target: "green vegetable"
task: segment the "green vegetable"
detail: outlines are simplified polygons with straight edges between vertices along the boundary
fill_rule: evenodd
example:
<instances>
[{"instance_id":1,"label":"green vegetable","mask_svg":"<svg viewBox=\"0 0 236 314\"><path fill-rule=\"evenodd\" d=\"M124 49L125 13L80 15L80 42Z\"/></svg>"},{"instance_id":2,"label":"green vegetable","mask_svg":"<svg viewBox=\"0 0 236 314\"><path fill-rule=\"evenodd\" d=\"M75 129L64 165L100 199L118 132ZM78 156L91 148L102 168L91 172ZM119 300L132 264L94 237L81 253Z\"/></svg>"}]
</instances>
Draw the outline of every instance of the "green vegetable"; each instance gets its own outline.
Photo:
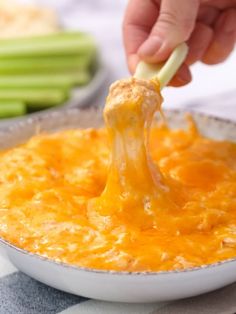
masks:
<instances>
[{"instance_id":1,"label":"green vegetable","mask_svg":"<svg viewBox=\"0 0 236 314\"><path fill-rule=\"evenodd\" d=\"M8 100L6 101L0 101L0 118L7 118L19 116L26 114L26 106L23 102L19 101Z\"/></svg>"},{"instance_id":2,"label":"green vegetable","mask_svg":"<svg viewBox=\"0 0 236 314\"><path fill-rule=\"evenodd\" d=\"M96 50L96 46L93 37L89 35L76 32L60 32L62 33L26 38L8 39L4 39L0 41L0 58L19 57L53 56L74 55L85 54L97 51Z\"/></svg>"},{"instance_id":3,"label":"green vegetable","mask_svg":"<svg viewBox=\"0 0 236 314\"><path fill-rule=\"evenodd\" d=\"M95 55L92 53L88 53L85 55L79 55L81 56L73 55L69 55L52 57L42 57L20 58L12 58L0 59L0 75L5 74L27 74L54 73L67 72L71 71L78 72L78 71L88 69L93 61L95 60Z\"/></svg>"},{"instance_id":4,"label":"green vegetable","mask_svg":"<svg viewBox=\"0 0 236 314\"><path fill-rule=\"evenodd\" d=\"M28 106L32 107L36 106L40 108L45 108L58 105L64 102L68 97L68 91L63 89L49 88L38 88L24 89L17 88L13 89L8 89L0 90L0 103L8 102L10 100L18 102L19 100L23 102Z\"/></svg>"},{"instance_id":5,"label":"green vegetable","mask_svg":"<svg viewBox=\"0 0 236 314\"><path fill-rule=\"evenodd\" d=\"M68 99L70 90L75 86L87 84L90 81L93 68L96 64L96 46L93 37L87 34L76 32L59 32L61 33L33 37L29 38L5 39L0 40L0 118L22 115L28 112L45 109L49 107L62 104Z\"/></svg>"},{"instance_id":6,"label":"green vegetable","mask_svg":"<svg viewBox=\"0 0 236 314\"><path fill-rule=\"evenodd\" d=\"M13 75L0 75L0 91L3 89L17 89L24 88L28 89L33 88L67 88L72 87L76 85L83 85L87 84L90 80L90 75L88 71L81 71L77 73L71 72L60 74L45 74Z\"/></svg>"},{"instance_id":7,"label":"green vegetable","mask_svg":"<svg viewBox=\"0 0 236 314\"><path fill-rule=\"evenodd\" d=\"M175 48L167 60L167 61L161 63L155 64L149 64L142 61L138 63L134 76L141 79L151 79L156 78L160 83L160 85L161 89L167 85L176 73L184 61L187 55L188 51L188 47L186 43L182 43Z\"/></svg>"}]
</instances>

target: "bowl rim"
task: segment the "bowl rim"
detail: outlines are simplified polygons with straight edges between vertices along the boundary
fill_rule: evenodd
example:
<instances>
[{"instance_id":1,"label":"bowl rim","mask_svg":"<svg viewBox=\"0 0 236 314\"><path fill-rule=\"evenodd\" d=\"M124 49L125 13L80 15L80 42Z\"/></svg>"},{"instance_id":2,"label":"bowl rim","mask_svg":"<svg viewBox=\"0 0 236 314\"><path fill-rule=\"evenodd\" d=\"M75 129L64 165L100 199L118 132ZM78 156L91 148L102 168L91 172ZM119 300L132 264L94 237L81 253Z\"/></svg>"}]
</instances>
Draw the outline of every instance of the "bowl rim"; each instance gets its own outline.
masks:
<instances>
[{"instance_id":1,"label":"bowl rim","mask_svg":"<svg viewBox=\"0 0 236 314\"><path fill-rule=\"evenodd\" d=\"M235 262L236 262L236 257L209 264L204 264L199 266L193 267L189 267L184 269L180 269L163 271L125 271L107 270L103 270L99 269L80 266L70 264L63 262L57 261L39 254L31 252L16 246L8 241L0 237L0 245L6 246L6 247L14 250L22 254L32 258L35 258L42 262L46 262L52 265L61 267L67 270L73 270L83 272L105 275L110 275L135 276L154 276L163 275L180 274L184 274L198 271L202 270L206 270L214 268Z\"/></svg>"},{"instance_id":2,"label":"bowl rim","mask_svg":"<svg viewBox=\"0 0 236 314\"><path fill-rule=\"evenodd\" d=\"M49 263L55 266L60 266L68 270L73 270L86 272L90 273L108 275L137 276L154 276L163 275L180 274L184 274L198 271L202 270L206 270L214 268L228 264L236 262L236 257L224 260L209 264L205 264L198 266L194 267L190 267L183 269L170 270L164 271L127 271L105 270L98 269L74 265L59 261L57 261L39 254L35 253L29 251L19 247L6 240L2 237L0 237L0 243L3 247L8 249L12 249L20 253L39 260L40 261ZM196 117L202 118L206 119L207 118L223 123L227 123L231 125L236 128L236 121L196 111L191 108L189 111L187 108L180 108L178 109L168 109L164 110L164 112L176 114L183 113L181 114L189 113ZM0 134L6 132L11 132L18 127L23 127L23 126L33 122L42 122L42 120L47 118L47 115L42 116L29 117L22 121L19 121L14 124L9 125L4 127L0 129ZM89 108L85 109L76 107L72 108L68 108L62 111L47 112L51 116L59 115L67 113L72 115L75 111L77 114L82 114L89 111L94 114L102 113L101 108Z\"/></svg>"}]
</instances>

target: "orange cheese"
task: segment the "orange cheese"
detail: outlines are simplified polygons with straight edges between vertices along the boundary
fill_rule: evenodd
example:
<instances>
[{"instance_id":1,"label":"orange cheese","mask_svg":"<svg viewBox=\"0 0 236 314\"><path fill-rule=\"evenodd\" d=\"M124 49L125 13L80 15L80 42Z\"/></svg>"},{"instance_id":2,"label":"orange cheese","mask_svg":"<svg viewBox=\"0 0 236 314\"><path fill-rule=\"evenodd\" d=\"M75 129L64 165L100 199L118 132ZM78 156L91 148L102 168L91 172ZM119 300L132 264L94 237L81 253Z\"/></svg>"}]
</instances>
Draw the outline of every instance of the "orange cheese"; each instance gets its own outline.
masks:
<instances>
[{"instance_id":1,"label":"orange cheese","mask_svg":"<svg viewBox=\"0 0 236 314\"><path fill-rule=\"evenodd\" d=\"M201 136L191 122L188 130L173 130L164 125L155 125L150 129L153 113L160 108L161 98L154 83L132 80L118 83L112 86L104 113L107 129L66 130L51 134L44 134L33 137L27 143L2 153L0 159L0 233L1 237L22 248L58 261L89 268L125 271L153 271L179 269L208 264L236 256L236 144L226 141L216 141Z\"/></svg>"}]
</instances>

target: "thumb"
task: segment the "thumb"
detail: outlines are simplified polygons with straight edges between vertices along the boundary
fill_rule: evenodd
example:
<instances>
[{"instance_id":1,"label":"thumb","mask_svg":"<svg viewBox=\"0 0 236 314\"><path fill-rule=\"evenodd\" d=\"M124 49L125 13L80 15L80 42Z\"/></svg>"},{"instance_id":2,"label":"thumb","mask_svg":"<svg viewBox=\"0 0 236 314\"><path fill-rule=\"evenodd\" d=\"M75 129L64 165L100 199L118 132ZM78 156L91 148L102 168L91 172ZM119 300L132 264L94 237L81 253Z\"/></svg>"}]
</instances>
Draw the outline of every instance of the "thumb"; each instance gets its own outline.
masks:
<instances>
[{"instance_id":1,"label":"thumb","mask_svg":"<svg viewBox=\"0 0 236 314\"><path fill-rule=\"evenodd\" d=\"M199 5L199 0L163 0L161 2L160 13L156 23L154 25L150 34L148 38L141 46L138 51L138 54L140 58L148 62L154 63L166 60L175 47L179 44L189 39L190 36L194 28L197 16Z\"/></svg>"}]
</instances>

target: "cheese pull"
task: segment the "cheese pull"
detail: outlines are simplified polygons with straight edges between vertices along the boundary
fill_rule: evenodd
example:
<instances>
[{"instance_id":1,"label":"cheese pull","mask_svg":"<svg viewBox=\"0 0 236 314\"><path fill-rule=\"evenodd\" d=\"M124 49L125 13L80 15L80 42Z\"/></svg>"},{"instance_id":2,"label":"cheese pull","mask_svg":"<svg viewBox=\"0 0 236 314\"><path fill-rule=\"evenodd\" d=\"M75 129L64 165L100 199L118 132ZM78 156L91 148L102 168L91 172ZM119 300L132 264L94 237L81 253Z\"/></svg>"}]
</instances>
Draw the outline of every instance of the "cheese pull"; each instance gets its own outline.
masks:
<instances>
[{"instance_id":1,"label":"cheese pull","mask_svg":"<svg viewBox=\"0 0 236 314\"><path fill-rule=\"evenodd\" d=\"M122 80L116 82L111 86L104 111L104 118L110 139L111 145L111 163L107 181L104 191L100 197L91 201L89 206L90 212L96 211L98 215L115 215L117 220L122 219L128 219L132 215L132 222L142 228L153 227L158 211L170 205L171 200L168 195L168 189L165 187L162 176L158 168L154 164L151 157L149 145L149 133L154 113L160 109L162 98L160 94L158 81L144 80L133 78Z\"/></svg>"},{"instance_id":2,"label":"cheese pull","mask_svg":"<svg viewBox=\"0 0 236 314\"><path fill-rule=\"evenodd\" d=\"M148 142L149 132L154 113L158 110L160 110L161 98L159 91L159 85L155 82L131 78L132 79L122 80L115 83L111 86L104 113L104 117L110 137L112 147L111 151L112 157L111 168L111 172L109 177L113 177L115 171L115 176L118 177L119 184L122 192L132 188L138 193L139 190L143 190L150 191L155 184L160 181L160 175L157 171L153 171L153 164L149 152Z\"/></svg>"}]
</instances>

